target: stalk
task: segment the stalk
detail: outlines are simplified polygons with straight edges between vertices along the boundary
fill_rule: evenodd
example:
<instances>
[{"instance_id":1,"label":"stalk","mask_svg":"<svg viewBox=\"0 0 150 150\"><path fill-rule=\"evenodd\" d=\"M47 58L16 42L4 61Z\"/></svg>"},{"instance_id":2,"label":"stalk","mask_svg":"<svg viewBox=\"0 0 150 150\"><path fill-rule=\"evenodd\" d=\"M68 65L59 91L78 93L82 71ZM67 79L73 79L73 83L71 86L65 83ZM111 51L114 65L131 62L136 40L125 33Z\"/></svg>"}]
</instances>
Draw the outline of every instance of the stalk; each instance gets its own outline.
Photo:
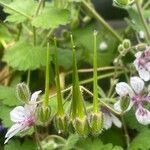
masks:
<instances>
[{"instance_id":1,"label":"stalk","mask_svg":"<svg viewBox=\"0 0 150 150\"><path fill-rule=\"evenodd\" d=\"M94 42L93 40L94 45L93 60L93 66L94 70L93 75L93 112L95 113L99 112L98 103L98 93L97 86L98 88L97 81L97 31L94 31L93 38L94 36Z\"/></svg>"},{"instance_id":2,"label":"stalk","mask_svg":"<svg viewBox=\"0 0 150 150\"><path fill-rule=\"evenodd\" d=\"M147 41L150 45L150 31L147 23L144 17L142 9L140 5L139 0L135 0L135 3L140 17L142 22L145 29L146 34L148 39L147 40Z\"/></svg>"},{"instance_id":3,"label":"stalk","mask_svg":"<svg viewBox=\"0 0 150 150\"><path fill-rule=\"evenodd\" d=\"M82 2L82 3L85 8L92 14L95 19L97 19L97 21L98 21L112 34L118 41L122 43L123 40L121 36L120 38L120 35L117 34L115 30L108 25L106 21L105 23L105 20L95 11L96 10L92 8L92 7L88 4L89 3L84 0Z\"/></svg>"},{"instance_id":4,"label":"stalk","mask_svg":"<svg viewBox=\"0 0 150 150\"><path fill-rule=\"evenodd\" d=\"M58 51L57 47L56 38L54 38L55 46L55 68L56 80L57 94L57 98L58 110L58 114L62 116L63 115L64 115L63 103L62 102L62 97L60 83L59 73L58 60Z\"/></svg>"}]
</instances>

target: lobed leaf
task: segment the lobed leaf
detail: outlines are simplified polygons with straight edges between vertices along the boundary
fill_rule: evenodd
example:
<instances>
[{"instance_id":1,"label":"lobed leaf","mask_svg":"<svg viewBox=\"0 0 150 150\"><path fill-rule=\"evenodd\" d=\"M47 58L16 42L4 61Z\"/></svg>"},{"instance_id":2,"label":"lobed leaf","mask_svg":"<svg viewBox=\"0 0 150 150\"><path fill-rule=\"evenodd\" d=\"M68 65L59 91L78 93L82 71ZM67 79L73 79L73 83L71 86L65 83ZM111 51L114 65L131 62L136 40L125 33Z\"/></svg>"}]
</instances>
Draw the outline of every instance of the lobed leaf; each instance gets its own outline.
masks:
<instances>
[{"instance_id":1,"label":"lobed leaf","mask_svg":"<svg viewBox=\"0 0 150 150\"><path fill-rule=\"evenodd\" d=\"M46 62L46 50L45 48L36 46L36 47L32 45L31 44L24 41L19 41L21 42L18 42L10 48L6 50L6 54L5 52L3 60L4 61L11 67L17 70L24 71L28 70L32 70L42 67L40 66L45 66Z\"/></svg>"},{"instance_id":2,"label":"lobed leaf","mask_svg":"<svg viewBox=\"0 0 150 150\"><path fill-rule=\"evenodd\" d=\"M32 24L33 26L38 27L44 28L47 29L52 28L56 28L60 25L67 25L65 24L69 23L69 19L70 15L69 11L65 9L60 9L51 7L49 8L45 8L42 13L33 19Z\"/></svg>"}]
</instances>

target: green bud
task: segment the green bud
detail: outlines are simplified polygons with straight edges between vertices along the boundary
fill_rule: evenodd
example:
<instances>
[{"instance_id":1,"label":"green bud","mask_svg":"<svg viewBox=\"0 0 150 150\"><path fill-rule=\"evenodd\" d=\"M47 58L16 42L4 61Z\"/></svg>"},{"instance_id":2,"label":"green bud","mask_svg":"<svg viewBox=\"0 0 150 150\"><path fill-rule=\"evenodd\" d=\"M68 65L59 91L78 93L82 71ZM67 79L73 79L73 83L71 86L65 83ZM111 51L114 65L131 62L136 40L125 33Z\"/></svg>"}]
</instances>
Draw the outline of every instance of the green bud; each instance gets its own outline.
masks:
<instances>
[{"instance_id":1,"label":"green bud","mask_svg":"<svg viewBox=\"0 0 150 150\"><path fill-rule=\"evenodd\" d=\"M68 124L68 120L67 116L63 115L63 116L58 115L57 117L57 114L54 120L55 125L56 129L60 132L66 132L67 130Z\"/></svg>"},{"instance_id":2,"label":"green bud","mask_svg":"<svg viewBox=\"0 0 150 150\"><path fill-rule=\"evenodd\" d=\"M130 40L126 39L124 40L123 41L123 46L126 50L127 49L131 47L131 44Z\"/></svg>"},{"instance_id":3,"label":"green bud","mask_svg":"<svg viewBox=\"0 0 150 150\"><path fill-rule=\"evenodd\" d=\"M38 117L41 122L43 122L43 123L48 121L50 117L51 113L51 111L50 107L46 107L42 106L40 108L39 106L38 113Z\"/></svg>"},{"instance_id":4,"label":"green bud","mask_svg":"<svg viewBox=\"0 0 150 150\"><path fill-rule=\"evenodd\" d=\"M119 54L120 53L124 50L124 48L123 43L122 45L121 43L118 47Z\"/></svg>"},{"instance_id":5,"label":"green bud","mask_svg":"<svg viewBox=\"0 0 150 150\"><path fill-rule=\"evenodd\" d=\"M25 83L19 83L17 86L16 90L17 94L17 97L19 100L27 103L30 99L31 93L30 95L30 91L28 87Z\"/></svg>"},{"instance_id":6,"label":"green bud","mask_svg":"<svg viewBox=\"0 0 150 150\"><path fill-rule=\"evenodd\" d=\"M97 135L98 135L102 132L103 124L103 116L102 112L98 112L100 113L95 113L91 114L90 125L91 129L91 133L96 136Z\"/></svg>"},{"instance_id":7,"label":"green bud","mask_svg":"<svg viewBox=\"0 0 150 150\"><path fill-rule=\"evenodd\" d=\"M77 116L74 121L74 126L75 130L79 135L84 136L86 137L89 133L89 124L86 117L82 119L78 118Z\"/></svg>"},{"instance_id":8,"label":"green bud","mask_svg":"<svg viewBox=\"0 0 150 150\"><path fill-rule=\"evenodd\" d=\"M120 104L121 110L124 112L129 106L130 102L130 98L125 96L125 97L122 98Z\"/></svg>"},{"instance_id":9,"label":"green bud","mask_svg":"<svg viewBox=\"0 0 150 150\"><path fill-rule=\"evenodd\" d=\"M148 44L143 43L139 43L141 44L136 45L136 49L139 51L142 51L146 49L147 45Z\"/></svg>"}]
</instances>

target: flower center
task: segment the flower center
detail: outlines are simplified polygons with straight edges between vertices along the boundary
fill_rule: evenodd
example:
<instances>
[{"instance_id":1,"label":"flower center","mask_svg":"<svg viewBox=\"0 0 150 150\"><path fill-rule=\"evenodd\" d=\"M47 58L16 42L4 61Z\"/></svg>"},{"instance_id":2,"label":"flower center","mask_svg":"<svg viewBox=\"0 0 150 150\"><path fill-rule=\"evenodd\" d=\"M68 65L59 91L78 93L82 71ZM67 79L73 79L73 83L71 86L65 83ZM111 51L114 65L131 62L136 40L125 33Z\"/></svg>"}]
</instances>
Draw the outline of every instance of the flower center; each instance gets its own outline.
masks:
<instances>
[{"instance_id":1,"label":"flower center","mask_svg":"<svg viewBox=\"0 0 150 150\"><path fill-rule=\"evenodd\" d=\"M149 96L141 95L137 95L133 96L132 100L134 103L134 105L138 107L140 104L141 106L144 105L144 103L148 102L150 99L150 97Z\"/></svg>"}]
</instances>

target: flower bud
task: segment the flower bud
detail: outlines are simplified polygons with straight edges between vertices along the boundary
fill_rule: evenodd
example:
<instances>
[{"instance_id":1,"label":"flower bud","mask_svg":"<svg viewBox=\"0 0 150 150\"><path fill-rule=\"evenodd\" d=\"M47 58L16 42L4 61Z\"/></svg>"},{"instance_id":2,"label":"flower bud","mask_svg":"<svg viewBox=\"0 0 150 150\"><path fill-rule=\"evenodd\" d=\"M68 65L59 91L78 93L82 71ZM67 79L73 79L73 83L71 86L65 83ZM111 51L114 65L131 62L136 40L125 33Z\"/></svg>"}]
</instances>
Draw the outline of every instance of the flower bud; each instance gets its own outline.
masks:
<instances>
[{"instance_id":1,"label":"flower bud","mask_svg":"<svg viewBox=\"0 0 150 150\"><path fill-rule=\"evenodd\" d=\"M31 93L30 95L30 91L28 87L25 83L19 83L17 86L16 90L17 96L17 98L21 101L23 101L27 103L30 99Z\"/></svg>"},{"instance_id":2,"label":"flower bud","mask_svg":"<svg viewBox=\"0 0 150 150\"><path fill-rule=\"evenodd\" d=\"M122 98L120 104L121 109L123 112L129 107L130 101L129 97L125 97L127 96L123 97Z\"/></svg>"},{"instance_id":3,"label":"flower bud","mask_svg":"<svg viewBox=\"0 0 150 150\"><path fill-rule=\"evenodd\" d=\"M89 133L89 125L86 117L85 117L82 119L81 119L77 117L74 121L74 126L75 130L79 135L83 136L87 136Z\"/></svg>"},{"instance_id":4,"label":"flower bud","mask_svg":"<svg viewBox=\"0 0 150 150\"><path fill-rule=\"evenodd\" d=\"M57 117L57 114L54 120L55 126L59 133L62 132L68 131L67 130L68 124L68 120L67 116L63 115L63 116L58 115Z\"/></svg>"},{"instance_id":5,"label":"flower bud","mask_svg":"<svg viewBox=\"0 0 150 150\"><path fill-rule=\"evenodd\" d=\"M41 106L40 108L39 106L38 113L38 117L41 122L47 122L48 121L50 117L51 111L50 107L45 107Z\"/></svg>"},{"instance_id":6,"label":"flower bud","mask_svg":"<svg viewBox=\"0 0 150 150\"><path fill-rule=\"evenodd\" d=\"M131 47L131 43L130 40L126 39L123 41L123 46L126 50L127 49Z\"/></svg>"},{"instance_id":7,"label":"flower bud","mask_svg":"<svg viewBox=\"0 0 150 150\"><path fill-rule=\"evenodd\" d=\"M91 116L90 121L91 133L94 135L98 135L102 132L103 124L103 116L102 112L98 112L100 113L92 113Z\"/></svg>"},{"instance_id":8,"label":"flower bud","mask_svg":"<svg viewBox=\"0 0 150 150\"><path fill-rule=\"evenodd\" d=\"M121 43L118 47L118 50L120 54L124 49L124 47Z\"/></svg>"},{"instance_id":9,"label":"flower bud","mask_svg":"<svg viewBox=\"0 0 150 150\"><path fill-rule=\"evenodd\" d=\"M147 44L143 43L139 43L141 44L136 45L136 50L141 51L145 50L147 46Z\"/></svg>"}]
</instances>

